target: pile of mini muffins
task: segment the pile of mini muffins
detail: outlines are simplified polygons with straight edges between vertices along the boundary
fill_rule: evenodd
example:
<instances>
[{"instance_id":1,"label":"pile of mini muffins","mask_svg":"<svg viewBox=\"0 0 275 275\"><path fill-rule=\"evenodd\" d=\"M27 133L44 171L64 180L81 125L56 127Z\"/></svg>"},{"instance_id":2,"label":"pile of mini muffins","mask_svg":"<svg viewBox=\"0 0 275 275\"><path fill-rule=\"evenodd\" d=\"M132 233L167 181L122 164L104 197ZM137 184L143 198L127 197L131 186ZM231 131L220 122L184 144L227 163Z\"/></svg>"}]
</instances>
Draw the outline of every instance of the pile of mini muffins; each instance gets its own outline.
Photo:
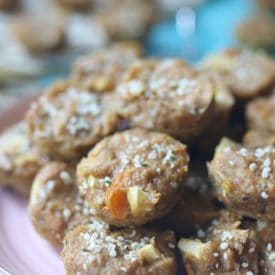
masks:
<instances>
[{"instance_id":1,"label":"pile of mini muffins","mask_svg":"<svg viewBox=\"0 0 275 275\"><path fill-rule=\"evenodd\" d=\"M161 19L166 18L170 11L171 5L167 5L166 0L90 0L45 0L41 1L33 0L0 0L0 13L6 14L5 21L1 18L0 22L5 29L4 33L19 47L30 54L41 57L46 54L51 54L55 52L68 55L68 53L72 54L76 51L86 52L95 49L108 45L112 42L128 39L142 39L146 34L152 25ZM4 27L2 21L6 22Z\"/></svg>"},{"instance_id":2,"label":"pile of mini muffins","mask_svg":"<svg viewBox=\"0 0 275 275\"><path fill-rule=\"evenodd\" d=\"M79 50L86 51L105 46L114 41L125 39L141 39L149 29L151 25L157 21L162 15L159 6L153 1L141 0L137 1L133 0L52 0L44 0L42 4L38 3L35 9L32 4L27 5L25 0L1 0L0 5L1 10L1 2L22 2L18 9L17 13L13 13L7 24L13 38L31 54L39 54L57 52L63 52L75 50ZM45 30L41 33L41 29Z\"/></svg>"},{"instance_id":3,"label":"pile of mini muffins","mask_svg":"<svg viewBox=\"0 0 275 275\"><path fill-rule=\"evenodd\" d=\"M275 274L275 94L272 90L275 83L275 64L271 57L261 52L232 49L207 57L194 67L178 59L155 59L145 58L140 45L130 42L122 42L79 59L73 66L71 74L67 80L54 83L32 104L23 121L4 132L0 138L0 183L30 196L29 212L32 223L37 232L55 246L63 245L62 258L67 274L243 274Z\"/></svg>"}]
</instances>

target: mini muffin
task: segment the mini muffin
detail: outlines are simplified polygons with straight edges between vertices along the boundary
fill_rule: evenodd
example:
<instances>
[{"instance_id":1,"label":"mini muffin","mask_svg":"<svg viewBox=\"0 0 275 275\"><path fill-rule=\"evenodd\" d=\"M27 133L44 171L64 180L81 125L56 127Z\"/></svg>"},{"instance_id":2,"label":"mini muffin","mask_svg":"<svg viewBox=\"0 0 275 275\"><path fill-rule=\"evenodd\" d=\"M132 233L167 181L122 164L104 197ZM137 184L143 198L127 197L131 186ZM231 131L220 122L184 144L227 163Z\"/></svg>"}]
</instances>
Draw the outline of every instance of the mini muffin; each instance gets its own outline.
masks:
<instances>
[{"instance_id":1,"label":"mini muffin","mask_svg":"<svg viewBox=\"0 0 275 275\"><path fill-rule=\"evenodd\" d=\"M266 97L257 98L249 103L248 104L246 108L246 117L249 127L253 129L256 129L262 132L263 131L269 132L271 133L275 133L275 93L270 96Z\"/></svg>"},{"instance_id":2,"label":"mini muffin","mask_svg":"<svg viewBox=\"0 0 275 275\"><path fill-rule=\"evenodd\" d=\"M218 146L217 146L213 160L208 165L208 171L215 188L218 197L229 209L246 216L258 219L275 221L275 150L273 146L254 148L246 148L239 144L233 142L228 139L224 138Z\"/></svg>"},{"instance_id":3,"label":"mini muffin","mask_svg":"<svg viewBox=\"0 0 275 275\"><path fill-rule=\"evenodd\" d=\"M132 62L143 55L143 51L141 45L137 43L131 42L120 42L108 48L103 49L89 55L81 58L74 64L71 78L71 82L76 86L80 88L88 90L105 91L110 91L114 89L114 88L121 79L122 76L125 71Z\"/></svg>"},{"instance_id":4,"label":"mini muffin","mask_svg":"<svg viewBox=\"0 0 275 275\"><path fill-rule=\"evenodd\" d=\"M101 23L96 20L93 16L87 16L87 14L75 13L71 13L66 19L65 33L67 46L73 51L82 52L93 52L97 49L102 48L110 43L108 35L105 30ZM87 56L81 59L84 60L91 57Z\"/></svg>"},{"instance_id":5,"label":"mini muffin","mask_svg":"<svg viewBox=\"0 0 275 275\"><path fill-rule=\"evenodd\" d=\"M29 207L29 212L32 223L34 227L41 236L46 239L54 245L61 245L65 235L65 233L77 226L88 222L93 219L89 206L79 194L75 178L75 170L66 164L61 162L51 162L41 169L35 178L32 188Z\"/></svg>"},{"instance_id":6,"label":"mini muffin","mask_svg":"<svg viewBox=\"0 0 275 275\"><path fill-rule=\"evenodd\" d=\"M200 227L219 215L219 207L217 206L213 191L211 187L208 179L206 167L205 163L196 162L190 164L190 170L187 175L185 184L186 186L184 189L182 197L180 201L170 213L166 216L158 221L156 221L156 225L162 227L175 230L180 235L194 231L194 229L199 229Z\"/></svg>"},{"instance_id":7,"label":"mini muffin","mask_svg":"<svg viewBox=\"0 0 275 275\"><path fill-rule=\"evenodd\" d=\"M239 41L248 46L258 48L262 48L271 49L275 47L275 20L268 14L263 13L261 14L255 15L248 18L237 26L236 35Z\"/></svg>"},{"instance_id":8,"label":"mini muffin","mask_svg":"<svg viewBox=\"0 0 275 275\"><path fill-rule=\"evenodd\" d=\"M245 135L243 138L243 144L248 147L254 147L254 148L258 147L262 147L271 146L271 145L275 146L275 133L269 133L257 130L249 130Z\"/></svg>"},{"instance_id":9,"label":"mini muffin","mask_svg":"<svg viewBox=\"0 0 275 275\"><path fill-rule=\"evenodd\" d=\"M258 249L260 253L260 262L261 274L266 274L270 275L275 274L275 223L271 223L259 221L257 221L257 225L256 229L258 241Z\"/></svg>"},{"instance_id":10,"label":"mini muffin","mask_svg":"<svg viewBox=\"0 0 275 275\"><path fill-rule=\"evenodd\" d=\"M77 168L77 179L80 187L80 191L96 214L97 217L112 225L121 226L128 226L141 225L166 215L176 204L180 199L184 185L184 181L188 168L188 162L189 158L185 146L167 135L138 129L135 129L115 134L101 141L92 149L86 158L82 159Z\"/></svg>"},{"instance_id":11,"label":"mini muffin","mask_svg":"<svg viewBox=\"0 0 275 275\"><path fill-rule=\"evenodd\" d=\"M52 52L57 50L63 47L65 42L64 30L64 26L60 19L51 17L47 17L43 15L26 14L19 16L15 17L11 24L11 29L13 33L16 38L26 49L32 53L43 53Z\"/></svg>"},{"instance_id":12,"label":"mini muffin","mask_svg":"<svg viewBox=\"0 0 275 275\"><path fill-rule=\"evenodd\" d=\"M204 131L200 135L199 140L196 145L197 149L203 153L207 153L212 152L215 147L219 142L222 137L225 134L226 126L228 126L230 115L235 103L235 99L225 82L224 78L221 73L213 71L207 71L203 72L208 74L212 77L215 82L215 86L216 86L214 110L212 117L210 120L208 125Z\"/></svg>"},{"instance_id":13,"label":"mini muffin","mask_svg":"<svg viewBox=\"0 0 275 275\"><path fill-rule=\"evenodd\" d=\"M0 185L8 186L25 195L29 194L33 179L41 166L48 162L48 157L40 152L32 142L29 137L27 133L27 124L23 121L9 128L0 135Z\"/></svg>"},{"instance_id":14,"label":"mini muffin","mask_svg":"<svg viewBox=\"0 0 275 275\"><path fill-rule=\"evenodd\" d=\"M74 10L82 10L87 9L91 6L92 2L91 0L54 0L56 3L66 8L68 8Z\"/></svg>"},{"instance_id":15,"label":"mini muffin","mask_svg":"<svg viewBox=\"0 0 275 275\"><path fill-rule=\"evenodd\" d=\"M257 0L258 3L262 6L268 9L275 10L275 1L273 0Z\"/></svg>"},{"instance_id":16,"label":"mini muffin","mask_svg":"<svg viewBox=\"0 0 275 275\"><path fill-rule=\"evenodd\" d=\"M137 61L133 64L126 73L122 82L117 88L117 93L121 101L121 106L118 111L120 116L129 123L130 127L137 127L166 133L183 141L186 141L199 134L205 127L214 109L215 88L214 81L209 77L204 74L200 73L184 62L179 60L165 60L159 61L149 59Z\"/></svg>"},{"instance_id":17,"label":"mini muffin","mask_svg":"<svg viewBox=\"0 0 275 275\"><path fill-rule=\"evenodd\" d=\"M19 2L21 1L18 0L0 0L0 10L11 10L17 7Z\"/></svg>"},{"instance_id":18,"label":"mini muffin","mask_svg":"<svg viewBox=\"0 0 275 275\"><path fill-rule=\"evenodd\" d=\"M112 95L101 94L78 90L70 86L64 82L56 82L53 86L46 91L31 107L26 116L28 123L30 134L35 142L41 149L57 158L66 159L78 158L84 154L97 142L104 137L115 131L117 126L118 120L115 110L115 102Z\"/></svg>"},{"instance_id":19,"label":"mini muffin","mask_svg":"<svg viewBox=\"0 0 275 275\"><path fill-rule=\"evenodd\" d=\"M187 274L195 274L199 275L210 274L245 274L247 275L258 274L259 270L258 259L258 254L256 248L256 241L255 232L250 229L242 229L239 217L225 210L217 221L217 219L213 220L212 224L206 231L202 231L197 238L184 238L179 241L178 246L182 254Z\"/></svg>"},{"instance_id":20,"label":"mini muffin","mask_svg":"<svg viewBox=\"0 0 275 275\"><path fill-rule=\"evenodd\" d=\"M163 232L141 229L127 229L119 230L110 228L108 224L96 220L84 226L80 226L69 232L66 236L62 253L62 258L67 275L78 274L92 274L96 275L103 274L110 274L114 275L123 274L160 274L172 275L176 273L176 262L174 250L175 246L175 238L172 231L161 231Z\"/></svg>"},{"instance_id":21,"label":"mini muffin","mask_svg":"<svg viewBox=\"0 0 275 275\"><path fill-rule=\"evenodd\" d=\"M107 5L103 5L99 8L94 11L94 16L104 27L112 40L136 39L140 38L144 35L156 18L156 8L153 1L141 0L137 1L129 0L120 0L116 1L109 1Z\"/></svg>"},{"instance_id":22,"label":"mini muffin","mask_svg":"<svg viewBox=\"0 0 275 275\"><path fill-rule=\"evenodd\" d=\"M264 93L271 88L275 83L275 63L271 57L261 52L254 52L247 50L226 50L226 51L213 55L208 56L203 62L202 66L214 70L224 73L227 79L227 82L233 93L238 99L250 99Z\"/></svg>"}]
</instances>

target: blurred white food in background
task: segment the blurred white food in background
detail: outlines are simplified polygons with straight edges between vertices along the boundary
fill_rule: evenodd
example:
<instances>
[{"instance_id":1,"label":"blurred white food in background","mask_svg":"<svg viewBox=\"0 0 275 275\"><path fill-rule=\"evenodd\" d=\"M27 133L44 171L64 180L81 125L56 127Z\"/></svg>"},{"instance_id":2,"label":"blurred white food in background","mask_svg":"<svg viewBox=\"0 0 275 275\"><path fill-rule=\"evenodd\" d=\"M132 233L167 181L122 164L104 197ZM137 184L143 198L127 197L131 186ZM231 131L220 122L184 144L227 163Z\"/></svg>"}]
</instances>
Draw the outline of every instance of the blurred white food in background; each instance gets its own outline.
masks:
<instances>
[{"instance_id":1,"label":"blurred white food in background","mask_svg":"<svg viewBox=\"0 0 275 275\"><path fill-rule=\"evenodd\" d=\"M7 16L1 14L0 17L0 80L8 78L14 76L30 76L39 74L44 70L42 63L38 60L32 57L23 46L18 43L11 33L7 22L8 20Z\"/></svg>"},{"instance_id":2,"label":"blurred white food in background","mask_svg":"<svg viewBox=\"0 0 275 275\"><path fill-rule=\"evenodd\" d=\"M190 62L194 62L196 61L198 52L197 53L196 36L196 24L197 18L196 14L195 9L190 7L185 6L180 8L179 8L176 14L175 19L176 28L177 32L180 37L181 41L181 56L185 59Z\"/></svg>"},{"instance_id":3,"label":"blurred white food in background","mask_svg":"<svg viewBox=\"0 0 275 275\"><path fill-rule=\"evenodd\" d=\"M177 11L180 8L184 6L188 6L193 7L197 6L203 3L206 0L157 0L157 1L161 8L164 12L173 13Z\"/></svg>"},{"instance_id":4,"label":"blurred white food in background","mask_svg":"<svg viewBox=\"0 0 275 275\"><path fill-rule=\"evenodd\" d=\"M95 20L91 17L84 16L80 15L72 15L68 20L65 31L66 36L68 44L73 48L90 49L98 48L108 44L109 38L106 32L102 26Z\"/></svg>"},{"instance_id":5,"label":"blurred white food in background","mask_svg":"<svg viewBox=\"0 0 275 275\"><path fill-rule=\"evenodd\" d=\"M29 12L34 11L45 10L49 10L52 6L52 0L24 0L20 2L23 7L23 9L29 11Z\"/></svg>"}]
</instances>

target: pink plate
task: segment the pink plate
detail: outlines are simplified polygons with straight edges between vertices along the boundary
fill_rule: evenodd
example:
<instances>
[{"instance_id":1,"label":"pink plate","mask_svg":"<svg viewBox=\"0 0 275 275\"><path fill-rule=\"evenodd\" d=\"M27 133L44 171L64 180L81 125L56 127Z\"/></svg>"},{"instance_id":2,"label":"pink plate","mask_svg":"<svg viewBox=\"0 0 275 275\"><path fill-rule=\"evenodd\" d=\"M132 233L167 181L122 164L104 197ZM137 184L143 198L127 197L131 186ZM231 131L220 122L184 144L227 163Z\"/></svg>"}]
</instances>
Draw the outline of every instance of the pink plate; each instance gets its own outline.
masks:
<instances>
[{"instance_id":1,"label":"pink plate","mask_svg":"<svg viewBox=\"0 0 275 275\"><path fill-rule=\"evenodd\" d=\"M49 274L53 275L56 274L60 275L64 273L63 266L60 257L60 251L50 245L37 234L31 224L28 214L27 208L28 200L20 196L9 190L0 189L0 266L5 270L14 275Z\"/></svg>"},{"instance_id":2,"label":"pink plate","mask_svg":"<svg viewBox=\"0 0 275 275\"><path fill-rule=\"evenodd\" d=\"M40 237L35 231L31 224L27 210L28 200L15 193L10 190L0 188L0 275L4 274L21 275L40 275L49 274L54 275L56 274L61 275L65 274L60 257L60 250L53 247ZM22 118L27 105L26 102L19 105L0 117L0 130L14 122Z\"/></svg>"}]
</instances>

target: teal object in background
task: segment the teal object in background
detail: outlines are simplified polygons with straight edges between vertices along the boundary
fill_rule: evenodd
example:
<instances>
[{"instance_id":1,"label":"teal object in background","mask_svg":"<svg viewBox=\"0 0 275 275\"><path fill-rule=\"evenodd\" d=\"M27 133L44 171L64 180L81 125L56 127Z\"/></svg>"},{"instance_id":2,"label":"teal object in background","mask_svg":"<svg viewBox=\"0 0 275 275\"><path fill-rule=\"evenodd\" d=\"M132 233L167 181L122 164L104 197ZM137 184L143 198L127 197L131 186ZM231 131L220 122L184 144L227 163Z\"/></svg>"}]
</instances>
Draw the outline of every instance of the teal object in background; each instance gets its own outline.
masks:
<instances>
[{"instance_id":1,"label":"teal object in background","mask_svg":"<svg viewBox=\"0 0 275 275\"><path fill-rule=\"evenodd\" d=\"M234 38L234 30L237 23L253 12L254 8L253 1L245 0L209 0L195 10L196 12L196 31L194 35L194 42L196 46L196 56L187 61L195 62L207 54L231 46L238 45ZM182 57L181 50L184 46L181 40L180 36L177 32L175 24L175 18L172 18L153 27L146 38L146 44L148 55L161 56L173 56Z\"/></svg>"}]
</instances>

